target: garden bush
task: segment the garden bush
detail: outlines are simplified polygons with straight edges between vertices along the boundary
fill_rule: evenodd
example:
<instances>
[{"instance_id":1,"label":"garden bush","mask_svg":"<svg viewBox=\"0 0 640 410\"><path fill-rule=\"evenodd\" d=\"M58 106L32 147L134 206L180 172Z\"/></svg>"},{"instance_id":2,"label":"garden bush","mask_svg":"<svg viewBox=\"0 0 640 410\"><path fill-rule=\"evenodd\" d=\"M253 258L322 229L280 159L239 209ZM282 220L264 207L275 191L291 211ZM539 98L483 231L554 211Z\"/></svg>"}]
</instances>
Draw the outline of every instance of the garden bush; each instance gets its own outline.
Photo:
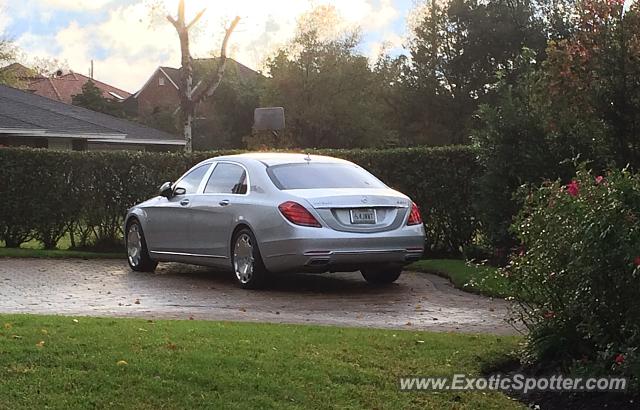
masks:
<instances>
[{"instance_id":1,"label":"garden bush","mask_svg":"<svg viewBox=\"0 0 640 410\"><path fill-rule=\"evenodd\" d=\"M588 172L583 164L575 177L567 186L559 182L547 183L525 195L524 206L512 228L523 246L503 271L518 302L516 312L528 330L526 356L527 360L544 365L590 369L591 375L598 371L602 374L613 372L640 378L640 362L637 351L640 341L640 177L626 170L610 172L602 176Z\"/></svg>"},{"instance_id":2,"label":"garden bush","mask_svg":"<svg viewBox=\"0 0 640 410\"><path fill-rule=\"evenodd\" d=\"M220 155L238 153L238 151L182 153L161 153L124 151L104 152L85 152L57 151L17 148L1 148L0 153L0 191L4 199L0 203L0 239L8 246L15 247L31 239L37 239L46 247L54 247L60 237L70 232L73 247L93 247L108 248L121 246L122 218L130 206L156 195L159 185L166 181L174 181L190 167L204 159ZM344 158L359 164L378 176L388 185L409 195L421 208L427 232L427 246L432 253L449 254L456 253L473 238L476 231L476 222L471 201L472 183L478 171L474 151L467 147L449 147L382 150L319 150L311 152Z\"/></svg>"}]
</instances>

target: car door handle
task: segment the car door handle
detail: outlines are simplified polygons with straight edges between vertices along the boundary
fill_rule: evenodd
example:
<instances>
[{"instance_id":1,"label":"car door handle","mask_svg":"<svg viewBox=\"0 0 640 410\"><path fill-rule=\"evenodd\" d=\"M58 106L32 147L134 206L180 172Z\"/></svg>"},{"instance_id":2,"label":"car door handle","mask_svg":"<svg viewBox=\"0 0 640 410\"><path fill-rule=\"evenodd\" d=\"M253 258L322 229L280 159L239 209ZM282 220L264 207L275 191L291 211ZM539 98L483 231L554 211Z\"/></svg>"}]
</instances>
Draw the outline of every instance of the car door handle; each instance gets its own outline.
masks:
<instances>
[{"instance_id":1,"label":"car door handle","mask_svg":"<svg viewBox=\"0 0 640 410\"><path fill-rule=\"evenodd\" d=\"M180 205L185 206L189 205L190 201L189 199L184 199L180 201Z\"/></svg>"},{"instance_id":2,"label":"car door handle","mask_svg":"<svg viewBox=\"0 0 640 410\"><path fill-rule=\"evenodd\" d=\"M221 201L220 200L219 205L225 207L223 206L228 206L230 203L230 201L226 199Z\"/></svg>"}]
</instances>

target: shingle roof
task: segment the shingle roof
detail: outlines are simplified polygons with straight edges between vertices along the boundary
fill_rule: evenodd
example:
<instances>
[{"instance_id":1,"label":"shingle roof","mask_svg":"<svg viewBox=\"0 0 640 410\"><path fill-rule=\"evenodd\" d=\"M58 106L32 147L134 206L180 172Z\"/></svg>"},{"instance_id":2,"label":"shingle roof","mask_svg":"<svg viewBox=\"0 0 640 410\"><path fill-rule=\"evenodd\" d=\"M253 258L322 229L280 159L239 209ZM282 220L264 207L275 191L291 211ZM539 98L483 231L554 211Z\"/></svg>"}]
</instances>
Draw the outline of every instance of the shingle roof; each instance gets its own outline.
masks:
<instances>
[{"instance_id":1,"label":"shingle roof","mask_svg":"<svg viewBox=\"0 0 640 410\"><path fill-rule=\"evenodd\" d=\"M0 73L8 73L18 79L25 80L30 80L46 78L35 70L27 67L19 63L15 62L4 67L0 68Z\"/></svg>"},{"instance_id":2,"label":"shingle roof","mask_svg":"<svg viewBox=\"0 0 640 410\"><path fill-rule=\"evenodd\" d=\"M256 79L260 74L257 72L231 58L228 58L225 70L228 73L235 73L238 79L242 81L248 81ZM194 85L198 83L202 72L209 72L215 70L219 61L219 57L213 58L194 59L193 63L194 69ZM161 68L179 88L181 84L181 69L172 67L162 66Z\"/></svg>"},{"instance_id":3,"label":"shingle roof","mask_svg":"<svg viewBox=\"0 0 640 410\"><path fill-rule=\"evenodd\" d=\"M45 78L30 82L27 88L30 91L38 95L64 102L68 104L72 104L72 97L82 93L82 88L89 80L93 81L97 88L101 90L103 98L123 100L132 95L128 92L117 88L110 85L77 73L72 72L57 77Z\"/></svg>"},{"instance_id":4,"label":"shingle roof","mask_svg":"<svg viewBox=\"0 0 640 410\"><path fill-rule=\"evenodd\" d=\"M6 132L20 133L41 131L46 134L65 135L72 137L100 138L105 139L113 138L118 139L124 138L125 142L132 142L166 144L184 144L184 142L174 135L136 123L60 102L9 87L0 85L0 129Z\"/></svg>"}]
</instances>

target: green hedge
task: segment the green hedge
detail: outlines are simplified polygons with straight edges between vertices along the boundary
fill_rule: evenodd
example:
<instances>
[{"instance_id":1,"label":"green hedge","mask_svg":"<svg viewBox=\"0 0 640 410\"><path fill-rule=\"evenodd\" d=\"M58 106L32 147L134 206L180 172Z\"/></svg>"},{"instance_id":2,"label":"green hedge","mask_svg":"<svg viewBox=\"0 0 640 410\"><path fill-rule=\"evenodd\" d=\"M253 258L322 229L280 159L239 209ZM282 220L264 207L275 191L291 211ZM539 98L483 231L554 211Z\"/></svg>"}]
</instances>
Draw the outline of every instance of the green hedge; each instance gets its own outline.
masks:
<instances>
[{"instance_id":1,"label":"green hedge","mask_svg":"<svg viewBox=\"0 0 640 410\"><path fill-rule=\"evenodd\" d=\"M236 152L199 152L189 155L181 153L107 152L81 152L2 148L0 152L0 239L9 247L16 247L29 240L36 239L47 248L53 248L63 235L70 233L75 247L93 246L100 247L118 246L121 239L122 217L130 206L156 195L158 186L164 181L175 180L192 165L207 158ZM447 147L382 150L322 150L313 152L344 158L359 164L379 177L386 183L410 196L420 205L426 225L428 245L432 251L440 253L456 253L461 246L470 242L477 228L472 208L472 181L479 171L473 149L466 147Z\"/></svg>"}]
</instances>

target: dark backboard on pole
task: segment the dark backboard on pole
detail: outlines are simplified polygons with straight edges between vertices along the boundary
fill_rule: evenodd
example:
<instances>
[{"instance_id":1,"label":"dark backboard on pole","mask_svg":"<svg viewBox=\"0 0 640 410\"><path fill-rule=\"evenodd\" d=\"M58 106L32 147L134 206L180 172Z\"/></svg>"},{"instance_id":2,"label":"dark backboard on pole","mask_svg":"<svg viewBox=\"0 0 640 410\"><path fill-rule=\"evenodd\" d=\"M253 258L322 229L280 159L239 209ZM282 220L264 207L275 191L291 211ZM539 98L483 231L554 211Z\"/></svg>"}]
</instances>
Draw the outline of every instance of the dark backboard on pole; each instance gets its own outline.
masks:
<instances>
[{"instance_id":1,"label":"dark backboard on pole","mask_svg":"<svg viewBox=\"0 0 640 410\"><path fill-rule=\"evenodd\" d=\"M285 122L284 107L268 107L266 108L256 108L254 114L254 124L253 128L257 131L282 130L285 128Z\"/></svg>"}]
</instances>

